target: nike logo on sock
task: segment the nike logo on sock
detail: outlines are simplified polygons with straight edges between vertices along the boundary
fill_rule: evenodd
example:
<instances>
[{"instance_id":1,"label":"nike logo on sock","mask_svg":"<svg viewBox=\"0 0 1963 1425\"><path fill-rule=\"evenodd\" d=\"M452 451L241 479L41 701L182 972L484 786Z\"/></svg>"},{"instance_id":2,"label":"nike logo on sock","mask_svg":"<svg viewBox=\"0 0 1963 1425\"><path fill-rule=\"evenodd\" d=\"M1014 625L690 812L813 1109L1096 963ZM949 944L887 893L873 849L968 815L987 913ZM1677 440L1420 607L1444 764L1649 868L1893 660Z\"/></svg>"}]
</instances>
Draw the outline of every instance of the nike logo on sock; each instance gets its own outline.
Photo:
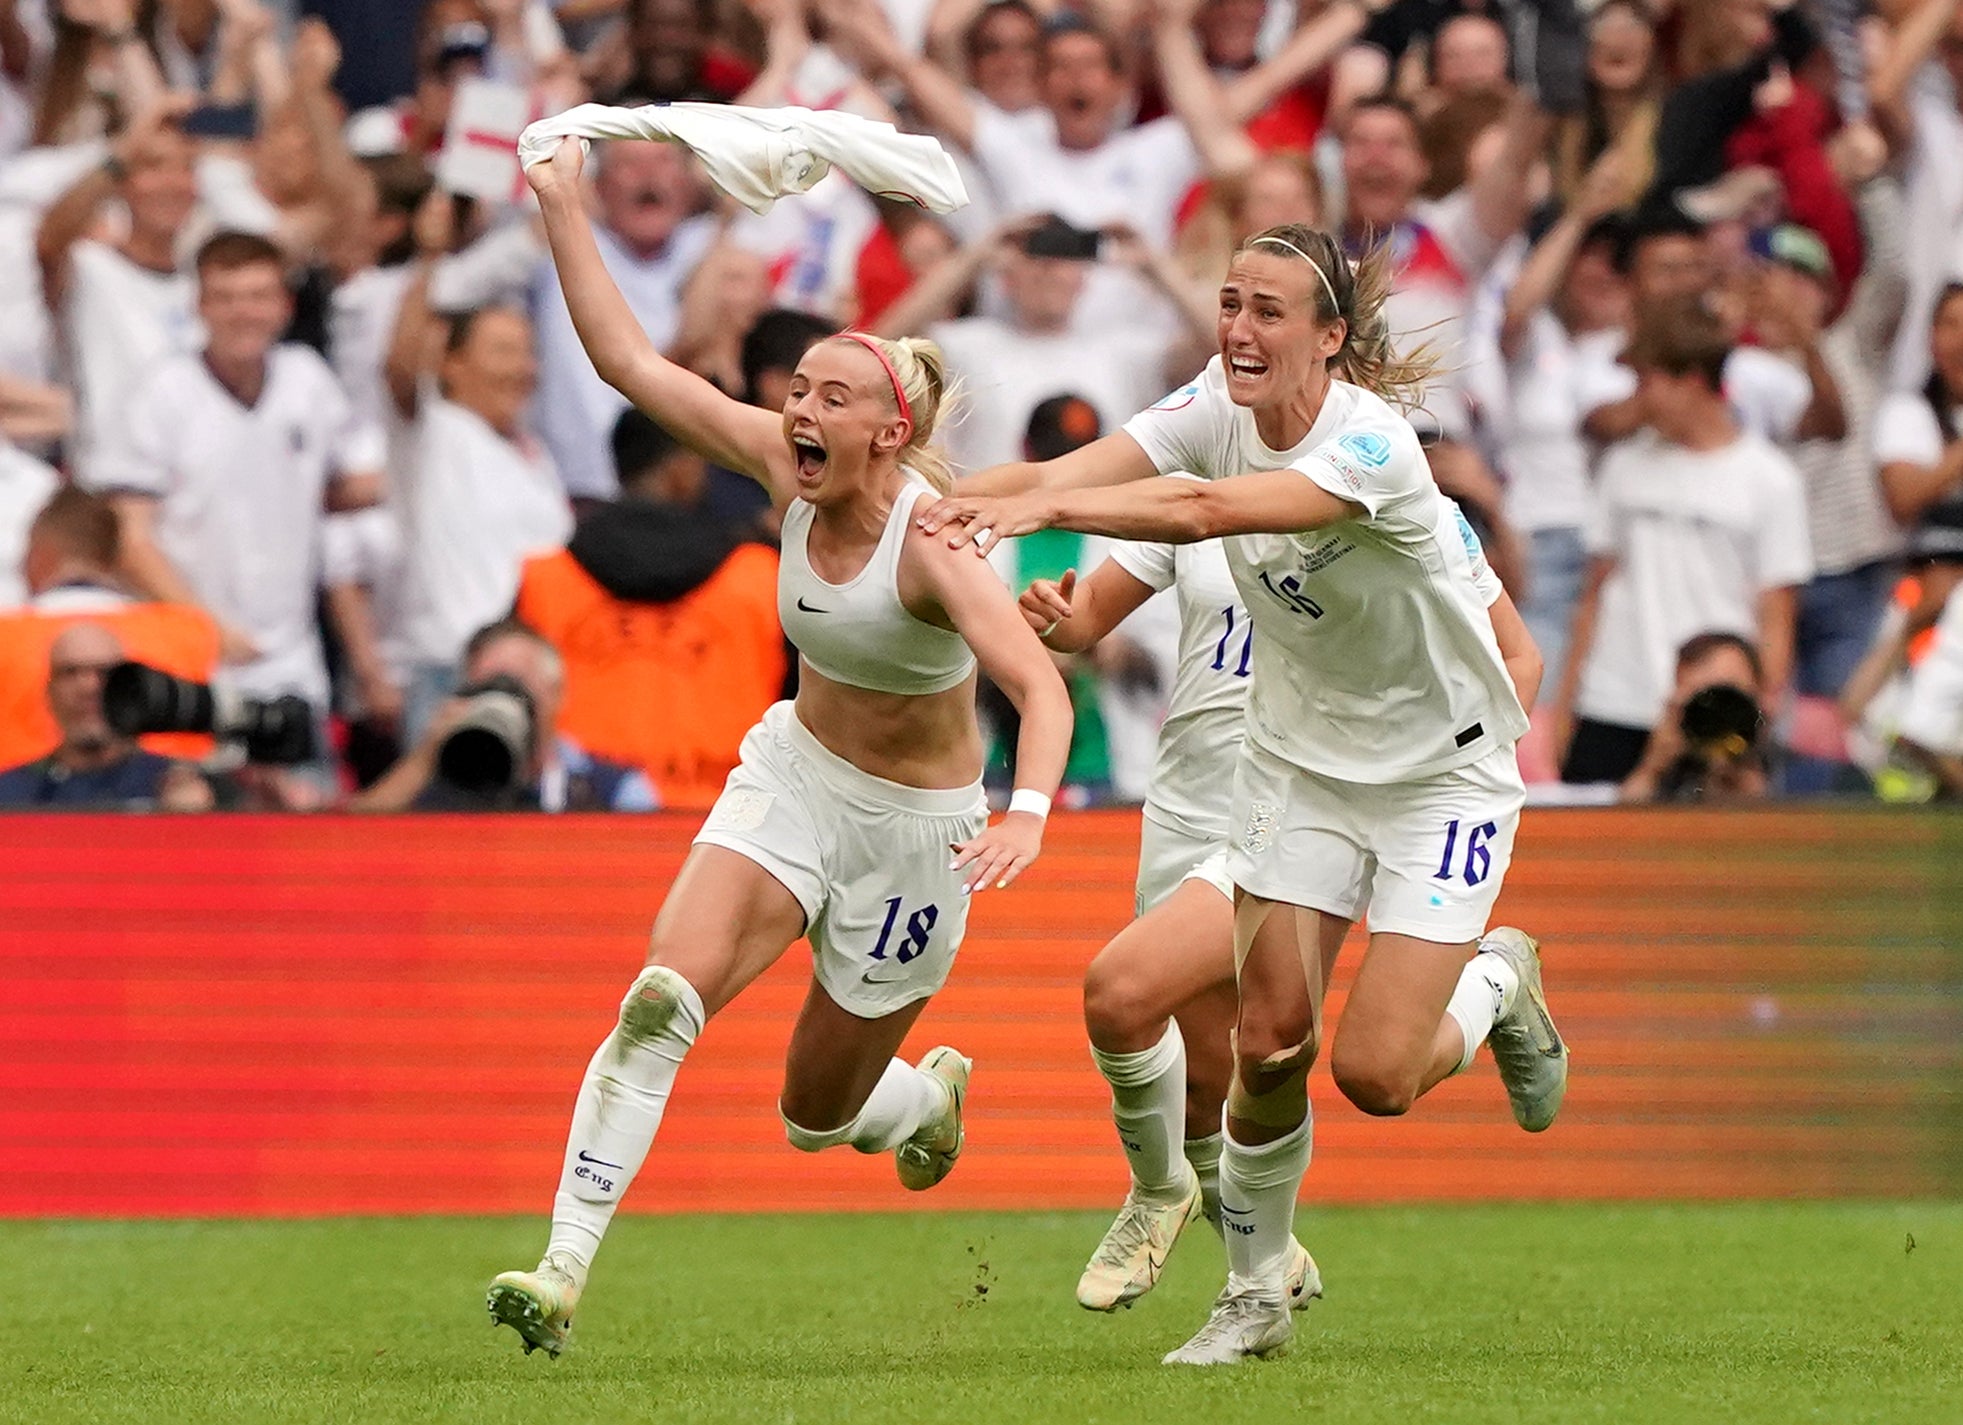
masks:
<instances>
[{"instance_id":1,"label":"nike logo on sock","mask_svg":"<svg viewBox=\"0 0 1963 1425\"><path fill-rule=\"evenodd\" d=\"M608 1162L595 1158L582 1150L577 1153L578 1161L596 1166L613 1169L617 1171L621 1170L621 1165Z\"/></svg>"}]
</instances>

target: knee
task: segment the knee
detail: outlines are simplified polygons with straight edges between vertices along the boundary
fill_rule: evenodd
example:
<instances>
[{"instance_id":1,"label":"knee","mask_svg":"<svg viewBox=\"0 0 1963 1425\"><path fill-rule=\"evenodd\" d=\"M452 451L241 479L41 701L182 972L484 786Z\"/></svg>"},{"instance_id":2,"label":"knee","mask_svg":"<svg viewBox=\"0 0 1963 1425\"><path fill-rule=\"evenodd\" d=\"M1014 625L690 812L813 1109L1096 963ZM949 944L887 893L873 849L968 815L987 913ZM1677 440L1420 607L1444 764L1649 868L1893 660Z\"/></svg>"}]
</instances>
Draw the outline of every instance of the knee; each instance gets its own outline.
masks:
<instances>
[{"instance_id":1,"label":"knee","mask_svg":"<svg viewBox=\"0 0 1963 1425\"><path fill-rule=\"evenodd\" d=\"M1305 1010L1300 1015L1290 1014L1255 1022L1243 1022L1236 1034L1236 1072L1243 1082L1250 1084L1284 1070L1306 1074L1319 1055L1317 1028L1313 1016Z\"/></svg>"},{"instance_id":2,"label":"knee","mask_svg":"<svg viewBox=\"0 0 1963 1425\"><path fill-rule=\"evenodd\" d=\"M1399 1116L1409 1111L1417 1097L1417 1084L1413 1078L1393 1065L1355 1055L1345 1055L1339 1050L1332 1063L1332 1074L1339 1089L1350 1102L1367 1115L1385 1117Z\"/></svg>"},{"instance_id":3,"label":"knee","mask_svg":"<svg viewBox=\"0 0 1963 1425\"><path fill-rule=\"evenodd\" d=\"M673 1032L679 1033L685 1042L691 1042L702 1026L705 1017L700 996L685 977L664 965L650 964L640 972L622 1000L619 1015L620 1032L627 1041L640 1045L650 1044Z\"/></svg>"},{"instance_id":4,"label":"knee","mask_svg":"<svg viewBox=\"0 0 1963 1425\"><path fill-rule=\"evenodd\" d=\"M1101 957L1091 963L1084 982L1084 1013L1086 1028L1093 1043L1105 1048L1129 1045L1148 1035L1153 1026L1165 1017L1163 1012L1157 1012L1149 994L1136 977L1108 964Z\"/></svg>"}]
</instances>

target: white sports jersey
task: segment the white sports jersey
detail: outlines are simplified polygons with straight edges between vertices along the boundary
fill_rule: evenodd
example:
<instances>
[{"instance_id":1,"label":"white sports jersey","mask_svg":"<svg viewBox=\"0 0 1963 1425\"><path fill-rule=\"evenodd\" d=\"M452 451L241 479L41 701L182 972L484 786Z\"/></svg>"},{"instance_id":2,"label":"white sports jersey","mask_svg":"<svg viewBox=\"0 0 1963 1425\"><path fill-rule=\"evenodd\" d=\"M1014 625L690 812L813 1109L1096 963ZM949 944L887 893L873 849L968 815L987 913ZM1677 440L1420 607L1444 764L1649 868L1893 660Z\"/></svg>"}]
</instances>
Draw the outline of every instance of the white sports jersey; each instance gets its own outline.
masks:
<instances>
[{"instance_id":1,"label":"white sports jersey","mask_svg":"<svg viewBox=\"0 0 1963 1425\"><path fill-rule=\"evenodd\" d=\"M1261 631L1253 653L1247 736L1270 753L1310 772L1357 783L1386 784L1460 768L1518 740L1529 725L1507 673L1486 611L1502 591L1456 504L1438 490L1415 431L1388 403L1356 386L1334 380L1312 430L1291 450L1273 451L1260 439L1252 411L1231 402L1217 355L1198 378L1124 426L1162 473L1186 471L1211 479L1290 468L1365 511L1357 518L1303 534L1236 536L1226 542L1235 580Z\"/></svg>"},{"instance_id":2,"label":"white sports jersey","mask_svg":"<svg viewBox=\"0 0 1963 1425\"><path fill-rule=\"evenodd\" d=\"M880 541L862 570L844 583L834 584L819 576L808 561L808 536L815 508L804 500L794 500L783 514L777 602L782 629L808 666L835 683L907 696L937 693L960 684L975 669L975 657L959 634L918 620L903 604L898 594L898 572L904 544L918 500L935 492L916 476L896 498Z\"/></svg>"},{"instance_id":3,"label":"white sports jersey","mask_svg":"<svg viewBox=\"0 0 1963 1425\"><path fill-rule=\"evenodd\" d=\"M1165 719L1160 729L1144 817L1190 835L1210 840L1224 839L1229 827L1234 767L1243 741L1245 705L1251 680L1253 625L1234 581L1222 540L1182 545L1140 542L1116 544L1109 557L1129 574L1156 591L1175 587L1180 623L1177 669Z\"/></svg>"}]
</instances>

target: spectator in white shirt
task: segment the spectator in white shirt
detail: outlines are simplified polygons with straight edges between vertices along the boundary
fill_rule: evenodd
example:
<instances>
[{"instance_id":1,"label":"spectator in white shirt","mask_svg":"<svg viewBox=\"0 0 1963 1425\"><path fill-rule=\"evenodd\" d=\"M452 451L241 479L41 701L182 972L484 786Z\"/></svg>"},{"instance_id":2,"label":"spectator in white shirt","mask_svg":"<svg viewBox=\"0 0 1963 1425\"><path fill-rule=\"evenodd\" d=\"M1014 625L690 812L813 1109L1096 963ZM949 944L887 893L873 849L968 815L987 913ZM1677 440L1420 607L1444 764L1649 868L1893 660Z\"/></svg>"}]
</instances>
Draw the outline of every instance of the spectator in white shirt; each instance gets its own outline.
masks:
<instances>
[{"instance_id":1,"label":"spectator in white shirt","mask_svg":"<svg viewBox=\"0 0 1963 1425\"><path fill-rule=\"evenodd\" d=\"M702 196L681 147L657 142L616 141L596 146L594 190L600 216L594 230L606 266L645 332L657 347L667 349L679 333L684 285L715 240L714 220L697 215ZM535 422L570 496L604 500L618 493L607 442L626 401L597 375L574 330L557 276L547 259L537 269L530 298L540 357Z\"/></svg>"},{"instance_id":2,"label":"spectator in white shirt","mask_svg":"<svg viewBox=\"0 0 1963 1425\"><path fill-rule=\"evenodd\" d=\"M415 745L440 703L454 690L465 645L475 631L510 612L526 557L562 546L572 532L572 512L551 456L526 426L540 374L531 323L520 310L493 307L441 320L428 307L429 266L423 266L406 294L387 364L388 387L403 425L393 446L390 470L406 541L401 635L409 667L402 722L405 745Z\"/></svg>"},{"instance_id":3,"label":"spectator in white shirt","mask_svg":"<svg viewBox=\"0 0 1963 1425\"><path fill-rule=\"evenodd\" d=\"M1582 433L1581 373L1588 358L1611 359L1624 346L1629 307L1628 289L1615 269L1616 229L1606 215L1621 185L1619 161L1613 157L1595 167L1577 200L1532 248L1506 293L1494 352L1489 335L1474 340L1475 359L1492 362L1497 376L1486 411L1505 494L1506 520L1530 542L1527 588L1517 605L1544 659L1543 690L1560 686L1573 610L1587 562L1584 533L1592 500L1591 453Z\"/></svg>"},{"instance_id":4,"label":"spectator in white shirt","mask_svg":"<svg viewBox=\"0 0 1963 1425\"><path fill-rule=\"evenodd\" d=\"M70 188L45 214L36 239L45 292L57 315L78 400L78 419L71 459L78 473L86 478L97 452L124 420L128 401L140 380L168 358L197 350L202 340L194 310L193 281L178 265L177 243L197 204L192 142L170 125L168 111L158 109L136 122L113 146L105 162ZM110 200L119 199L128 216L127 232L114 243L91 235Z\"/></svg>"},{"instance_id":5,"label":"spectator in white shirt","mask_svg":"<svg viewBox=\"0 0 1963 1425\"><path fill-rule=\"evenodd\" d=\"M1740 425L1781 445L1809 439L1843 439L1847 430L1838 386L1820 354L1817 341L1809 341L1792 361L1756 346L1735 345L1723 371L1723 391ZM1671 207L1640 213L1626 232L1621 264L1630 282L1633 309L1639 313L1685 295L1710 296L1718 279L1717 265L1703 224ZM1610 357L1592 362L1585 378L1589 410L1583 428L1590 438L1605 444L1624 439L1638 431L1646 408L1633 373Z\"/></svg>"},{"instance_id":6,"label":"spectator in white shirt","mask_svg":"<svg viewBox=\"0 0 1963 1425\"><path fill-rule=\"evenodd\" d=\"M1643 311L1627 357L1637 373L1643 432L1609 451L1599 471L1596 509L1587 532L1592 562L1575 613L1568 667L1556 703L1555 733L1565 782L1620 782L1635 769L1671 695L1678 650L1698 633L1734 633L1756 644L1762 660L1761 706L1771 708L1785 688L1791 672L1798 589L1812 574L1803 481L1791 461L1764 438L1742 429L1726 403L1721 384L1731 342L1723 324L1695 297L1682 297Z\"/></svg>"},{"instance_id":7,"label":"spectator in white shirt","mask_svg":"<svg viewBox=\"0 0 1963 1425\"><path fill-rule=\"evenodd\" d=\"M1154 26L1154 43L1176 113L1136 127L1124 128L1120 117L1129 95L1123 56L1116 40L1084 20L1063 12L1046 26L1041 63L1042 108L1009 114L978 98L940 68L888 41L871 60L900 81L913 105L932 128L974 157L1002 215L1052 212L1079 228L1094 230L1121 223L1133 228L1155 250L1170 248L1177 206L1204 172L1242 171L1252 158L1252 147L1220 110L1189 20L1167 13ZM1092 281L1074 321L1079 328L1168 341L1177 331L1178 314L1168 301L1133 274L1108 268ZM1200 85L1170 82L1173 76L1198 73Z\"/></svg>"},{"instance_id":8,"label":"spectator in white shirt","mask_svg":"<svg viewBox=\"0 0 1963 1425\"><path fill-rule=\"evenodd\" d=\"M884 312L874 329L883 335L927 334L941 346L949 372L960 380L964 410L947 432L948 449L957 466L970 472L1019 459L1032 412L1045 400L1072 391L1090 402L1105 428L1114 428L1155 399L1170 382L1160 349L1078 327L1074 317L1103 249L1146 267L1164 290L1185 286L1169 255L1152 253L1136 240L1077 229L1050 214L1041 220L1013 222L946 259ZM987 267L998 268L1007 308L1004 316L977 315L938 321ZM1208 320L1196 313L1190 323L1204 332Z\"/></svg>"},{"instance_id":9,"label":"spectator in white shirt","mask_svg":"<svg viewBox=\"0 0 1963 1425\"><path fill-rule=\"evenodd\" d=\"M208 239L196 258L199 314L209 335L200 354L167 359L125 404L86 480L114 501L121 520L123 569L133 585L156 599L204 607L221 625L222 681L249 697L300 696L325 715L329 684L316 625L316 595L322 581L322 536L327 510L360 508L380 496L381 432L360 424L324 361L310 349L278 342L293 313L279 249L259 236L227 232Z\"/></svg>"},{"instance_id":10,"label":"spectator in white shirt","mask_svg":"<svg viewBox=\"0 0 1963 1425\"><path fill-rule=\"evenodd\" d=\"M1890 394L1882 404L1875 419L1874 456L1890 513L1907 533L1909 557L1939 566L1936 578L1946 585L1963 573L1963 282L1951 283L1938 293L1928 337L1930 374L1920 392Z\"/></svg>"},{"instance_id":11,"label":"spectator in white shirt","mask_svg":"<svg viewBox=\"0 0 1963 1425\"><path fill-rule=\"evenodd\" d=\"M60 483L57 471L17 447L0 432L0 610L24 603L28 592L22 570L30 526Z\"/></svg>"}]
</instances>

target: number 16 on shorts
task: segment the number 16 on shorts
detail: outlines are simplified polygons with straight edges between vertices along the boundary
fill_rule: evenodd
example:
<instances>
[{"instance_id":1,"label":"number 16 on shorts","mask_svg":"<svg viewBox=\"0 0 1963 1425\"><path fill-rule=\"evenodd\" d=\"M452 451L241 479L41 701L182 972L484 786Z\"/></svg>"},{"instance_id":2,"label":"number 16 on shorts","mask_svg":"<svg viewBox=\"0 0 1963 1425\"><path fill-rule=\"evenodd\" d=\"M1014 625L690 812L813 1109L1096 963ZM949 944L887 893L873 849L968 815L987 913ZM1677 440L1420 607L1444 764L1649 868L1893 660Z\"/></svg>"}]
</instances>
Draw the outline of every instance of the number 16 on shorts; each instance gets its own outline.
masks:
<instances>
[{"instance_id":1,"label":"number 16 on shorts","mask_svg":"<svg viewBox=\"0 0 1963 1425\"><path fill-rule=\"evenodd\" d=\"M1460 868L1456 862L1462 826L1461 819L1447 821L1440 864L1432 879L1446 881L1459 878L1469 887L1477 887L1491 875L1492 857L1487 843L1498 831L1497 825L1490 821L1471 826L1466 830L1463 864Z\"/></svg>"}]
</instances>

